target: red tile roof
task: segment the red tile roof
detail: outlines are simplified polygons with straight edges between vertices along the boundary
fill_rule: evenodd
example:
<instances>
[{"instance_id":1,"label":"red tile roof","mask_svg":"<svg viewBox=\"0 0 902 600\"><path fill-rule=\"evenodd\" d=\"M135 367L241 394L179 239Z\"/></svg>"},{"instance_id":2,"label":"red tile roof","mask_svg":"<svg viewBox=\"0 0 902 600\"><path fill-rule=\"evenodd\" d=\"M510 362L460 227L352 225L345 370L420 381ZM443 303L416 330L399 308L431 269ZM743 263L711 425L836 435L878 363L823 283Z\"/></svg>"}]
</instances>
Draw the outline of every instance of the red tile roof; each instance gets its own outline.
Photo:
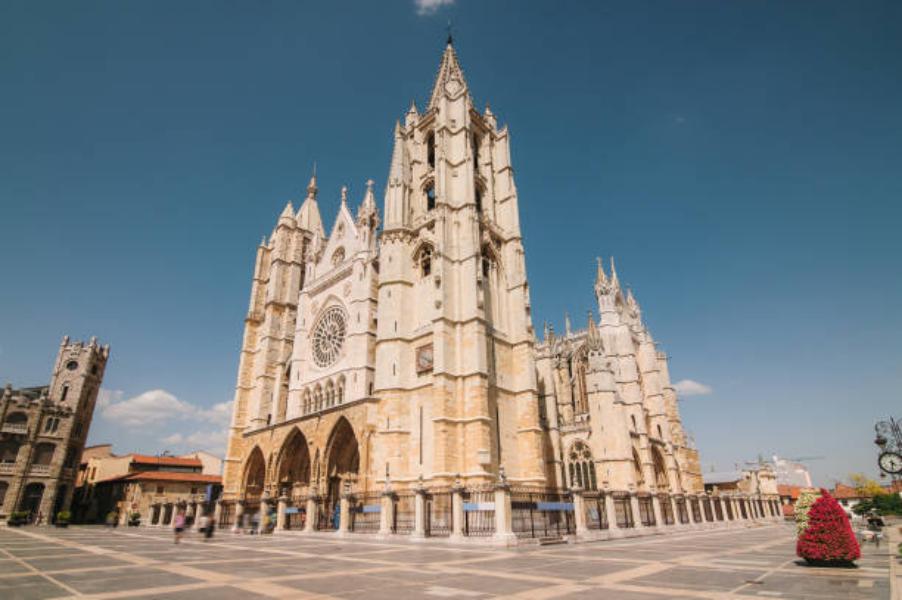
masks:
<instances>
[{"instance_id":1,"label":"red tile roof","mask_svg":"<svg viewBox=\"0 0 902 600\"><path fill-rule=\"evenodd\" d=\"M861 494L853 487L842 484L836 484L835 489L831 492L835 499L859 499L867 496Z\"/></svg>"},{"instance_id":2,"label":"red tile roof","mask_svg":"<svg viewBox=\"0 0 902 600\"><path fill-rule=\"evenodd\" d=\"M789 497L793 500L797 500L803 488L801 486L797 486L780 484L778 487L778 495L782 497Z\"/></svg>"},{"instance_id":3,"label":"red tile roof","mask_svg":"<svg viewBox=\"0 0 902 600\"><path fill-rule=\"evenodd\" d=\"M200 473L161 471L146 471L144 472L137 472L119 476L104 480L102 483L122 481L166 481L190 483L215 484L221 484L222 478L218 475L208 475Z\"/></svg>"},{"instance_id":4,"label":"red tile roof","mask_svg":"<svg viewBox=\"0 0 902 600\"><path fill-rule=\"evenodd\" d=\"M143 464L163 465L168 466L195 467L203 467L202 463L197 457L190 457L186 458L169 456L152 456L146 455L132 454L132 463Z\"/></svg>"}]
</instances>

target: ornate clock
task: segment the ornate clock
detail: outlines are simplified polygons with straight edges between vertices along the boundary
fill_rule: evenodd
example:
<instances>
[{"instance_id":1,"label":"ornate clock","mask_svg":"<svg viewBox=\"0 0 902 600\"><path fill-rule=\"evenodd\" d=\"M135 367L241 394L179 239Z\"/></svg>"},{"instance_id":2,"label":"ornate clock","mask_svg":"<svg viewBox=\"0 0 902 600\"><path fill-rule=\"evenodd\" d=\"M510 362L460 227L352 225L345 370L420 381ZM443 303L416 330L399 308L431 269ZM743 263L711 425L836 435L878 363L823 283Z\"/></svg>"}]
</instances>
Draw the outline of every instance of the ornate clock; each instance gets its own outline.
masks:
<instances>
[{"instance_id":1,"label":"ornate clock","mask_svg":"<svg viewBox=\"0 0 902 600\"><path fill-rule=\"evenodd\" d=\"M420 347L417 349L416 358L416 365L417 373L432 371L433 367L433 344L429 344Z\"/></svg>"},{"instance_id":2,"label":"ornate clock","mask_svg":"<svg viewBox=\"0 0 902 600\"><path fill-rule=\"evenodd\" d=\"M894 475L902 474L902 455L892 451L888 451L881 453L878 459L878 463L881 469L885 472Z\"/></svg>"}]
</instances>

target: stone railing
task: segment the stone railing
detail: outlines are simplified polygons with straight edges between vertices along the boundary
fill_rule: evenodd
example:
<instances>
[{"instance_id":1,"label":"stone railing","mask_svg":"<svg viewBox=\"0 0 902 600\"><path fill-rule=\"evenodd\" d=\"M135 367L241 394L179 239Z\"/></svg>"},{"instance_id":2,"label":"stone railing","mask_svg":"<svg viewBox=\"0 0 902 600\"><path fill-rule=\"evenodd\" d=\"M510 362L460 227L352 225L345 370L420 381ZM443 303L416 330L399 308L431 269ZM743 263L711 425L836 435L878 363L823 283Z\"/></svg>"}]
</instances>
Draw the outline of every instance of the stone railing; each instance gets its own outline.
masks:
<instances>
[{"instance_id":1,"label":"stone railing","mask_svg":"<svg viewBox=\"0 0 902 600\"><path fill-rule=\"evenodd\" d=\"M31 474L36 475L46 475L50 473L50 465L34 464L31 467Z\"/></svg>"},{"instance_id":2,"label":"stone railing","mask_svg":"<svg viewBox=\"0 0 902 600\"><path fill-rule=\"evenodd\" d=\"M228 524L235 529L252 527L261 520L252 518L252 513L276 514L276 531L301 529L309 534L319 530L336 530L339 536L372 533L383 535L408 535L414 538L442 538L460 542L467 538L497 545L513 546L526 539L559 538L574 541L609 539L685 530L741 526L757 521L779 520L779 502L776 498L748 495L690 494L661 492L560 490L537 487L512 487L505 481L470 489L460 485L443 488L416 487L397 491L387 489L377 492L347 493L327 507L323 497L311 494L303 500L286 496L262 500L261 504L238 501Z\"/></svg>"},{"instance_id":3,"label":"stone railing","mask_svg":"<svg viewBox=\"0 0 902 600\"><path fill-rule=\"evenodd\" d=\"M7 463L0 463L0 474L13 474L15 471L16 463L11 462Z\"/></svg>"}]
</instances>

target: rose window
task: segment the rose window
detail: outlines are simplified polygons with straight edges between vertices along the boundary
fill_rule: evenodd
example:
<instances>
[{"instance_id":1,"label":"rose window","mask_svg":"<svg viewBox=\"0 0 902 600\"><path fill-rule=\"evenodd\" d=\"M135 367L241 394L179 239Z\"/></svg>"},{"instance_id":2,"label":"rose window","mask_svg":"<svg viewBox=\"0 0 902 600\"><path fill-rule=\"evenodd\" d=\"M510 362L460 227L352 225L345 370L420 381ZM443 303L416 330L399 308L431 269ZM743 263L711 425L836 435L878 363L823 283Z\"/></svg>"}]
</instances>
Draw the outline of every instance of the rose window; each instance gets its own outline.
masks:
<instances>
[{"instance_id":1,"label":"rose window","mask_svg":"<svg viewBox=\"0 0 902 600\"><path fill-rule=\"evenodd\" d=\"M333 364L338 358L342 349L347 330L347 325L345 313L340 307L334 306L325 311L314 328L312 336L312 349L314 361L319 367L327 367Z\"/></svg>"}]
</instances>

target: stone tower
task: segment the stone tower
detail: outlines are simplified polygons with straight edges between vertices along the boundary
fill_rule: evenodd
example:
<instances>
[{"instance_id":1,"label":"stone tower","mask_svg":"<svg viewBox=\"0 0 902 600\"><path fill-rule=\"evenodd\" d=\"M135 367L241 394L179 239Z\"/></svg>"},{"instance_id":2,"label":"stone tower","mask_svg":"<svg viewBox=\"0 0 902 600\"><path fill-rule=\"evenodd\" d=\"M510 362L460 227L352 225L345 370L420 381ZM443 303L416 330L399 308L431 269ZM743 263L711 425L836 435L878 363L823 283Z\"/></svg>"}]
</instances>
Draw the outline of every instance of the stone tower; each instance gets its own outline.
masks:
<instances>
[{"instance_id":1,"label":"stone tower","mask_svg":"<svg viewBox=\"0 0 902 600\"><path fill-rule=\"evenodd\" d=\"M293 346L299 290L303 287L307 263L316 260L323 246L325 235L316 196L318 192L315 173L308 184L306 197L296 215L291 202L286 204L268 241L265 237L257 249L249 307L245 322L229 440L224 469L226 478L237 478L241 459L240 448L236 443L246 431L262 428L285 416L287 409L290 374L290 359Z\"/></svg>"},{"instance_id":2,"label":"stone tower","mask_svg":"<svg viewBox=\"0 0 902 600\"><path fill-rule=\"evenodd\" d=\"M69 509L81 455L84 448L110 350L108 346L99 346L95 337L87 343L70 341L68 337L63 337L48 386L14 390L8 384L0 400L0 508L0 515L18 511L42 513L48 521L59 511Z\"/></svg>"},{"instance_id":3,"label":"stone tower","mask_svg":"<svg viewBox=\"0 0 902 600\"><path fill-rule=\"evenodd\" d=\"M494 479L502 465L510 477L525 482L544 483L530 309L516 188L514 183L507 127L500 129L490 109L477 112L453 46L448 40L428 104L421 115L414 104L394 130L394 147L385 196L385 225L380 245L379 306L375 361L375 392L380 398L380 419L394 418L407 429L420 431L406 453L401 439L385 447L398 449L378 458L390 472L406 477L422 475L428 479Z\"/></svg>"}]
</instances>

